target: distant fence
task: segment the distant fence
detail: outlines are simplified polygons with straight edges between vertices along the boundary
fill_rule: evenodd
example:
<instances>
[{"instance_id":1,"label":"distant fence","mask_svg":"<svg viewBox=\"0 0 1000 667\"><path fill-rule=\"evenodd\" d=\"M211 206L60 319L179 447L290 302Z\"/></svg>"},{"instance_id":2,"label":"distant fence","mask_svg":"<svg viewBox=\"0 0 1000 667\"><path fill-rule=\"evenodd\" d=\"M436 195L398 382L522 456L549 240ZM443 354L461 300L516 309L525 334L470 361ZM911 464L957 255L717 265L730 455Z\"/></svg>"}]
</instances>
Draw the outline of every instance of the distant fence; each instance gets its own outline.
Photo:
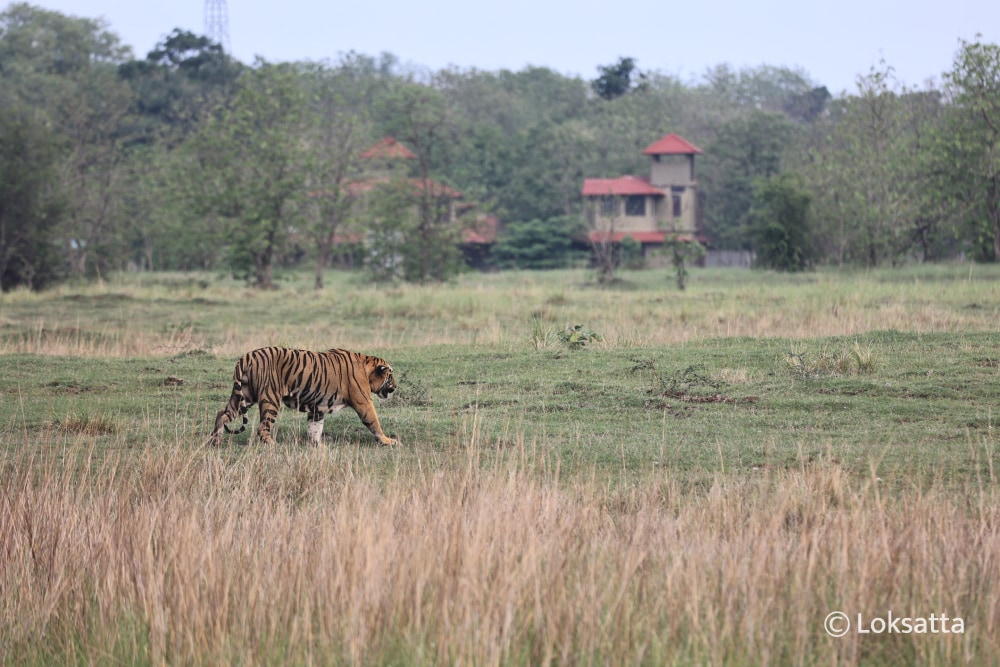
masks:
<instances>
[{"instance_id":1,"label":"distant fence","mask_svg":"<svg viewBox=\"0 0 1000 667\"><path fill-rule=\"evenodd\" d=\"M714 268L751 268L755 256L753 252L749 251L715 250L711 250L706 253L704 260L704 266Z\"/></svg>"}]
</instances>

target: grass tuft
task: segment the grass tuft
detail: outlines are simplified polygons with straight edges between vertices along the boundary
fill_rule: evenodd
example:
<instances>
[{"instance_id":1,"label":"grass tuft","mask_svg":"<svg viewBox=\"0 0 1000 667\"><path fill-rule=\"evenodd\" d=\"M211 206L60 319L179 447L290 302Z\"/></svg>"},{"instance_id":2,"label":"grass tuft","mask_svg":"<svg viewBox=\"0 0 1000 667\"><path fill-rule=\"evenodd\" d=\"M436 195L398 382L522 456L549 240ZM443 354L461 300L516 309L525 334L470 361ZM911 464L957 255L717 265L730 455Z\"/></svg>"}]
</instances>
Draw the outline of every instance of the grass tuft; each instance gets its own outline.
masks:
<instances>
[{"instance_id":1,"label":"grass tuft","mask_svg":"<svg viewBox=\"0 0 1000 667\"><path fill-rule=\"evenodd\" d=\"M112 419L104 416L74 415L68 415L54 422L57 429L64 433L85 435L89 436L112 435L118 431L116 424Z\"/></svg>"},{"instance_id":2,"label":"grass tuft","mask_svg":"<svg viewBox=\"0 0 1000 667\"><path fill-rule=\"evenodd\" d=\"M879 362L878 353L872 345L862 346L856 340L851 347L831 348L826 347L817 353L809 352L800 343L784 356L788 368L794 376L804 379L815 379L834 376L844 376L867 375L875 372Z\"/></svg>"},{"instance_id":3,"label":"grass tuft","mask_svg":"<svg viewBox=\"0 0 1000 667\"><path fill-rule=\"evenodd\" d=\"M872 345L861 346L859 342L855 341L852 351L856 369L859 374L869 374L874 373L878 365L879 358L877 352Z\"/></svg>"}]
</instances>

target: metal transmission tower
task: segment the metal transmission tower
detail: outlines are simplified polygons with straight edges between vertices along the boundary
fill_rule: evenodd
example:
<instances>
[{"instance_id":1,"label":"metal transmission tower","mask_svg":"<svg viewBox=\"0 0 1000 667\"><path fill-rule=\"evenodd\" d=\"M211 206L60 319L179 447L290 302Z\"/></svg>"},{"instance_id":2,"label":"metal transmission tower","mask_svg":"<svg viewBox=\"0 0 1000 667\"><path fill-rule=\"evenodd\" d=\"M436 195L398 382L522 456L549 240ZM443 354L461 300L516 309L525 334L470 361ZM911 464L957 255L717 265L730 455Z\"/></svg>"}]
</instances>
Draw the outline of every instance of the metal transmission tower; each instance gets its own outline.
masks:
<instances>
[{"instance_id":1,"label":"metal transmission tower","mask_svg":"<svg viewBox=\"0 0 1000 667\"><path fill-rule=\"evenodd\" d=\"M230 55L230 47L227 4L225 0L205 0L205 13L204 15L205 35L215 42L221 45L226 53Z\"/></svg>"}]
</instances>

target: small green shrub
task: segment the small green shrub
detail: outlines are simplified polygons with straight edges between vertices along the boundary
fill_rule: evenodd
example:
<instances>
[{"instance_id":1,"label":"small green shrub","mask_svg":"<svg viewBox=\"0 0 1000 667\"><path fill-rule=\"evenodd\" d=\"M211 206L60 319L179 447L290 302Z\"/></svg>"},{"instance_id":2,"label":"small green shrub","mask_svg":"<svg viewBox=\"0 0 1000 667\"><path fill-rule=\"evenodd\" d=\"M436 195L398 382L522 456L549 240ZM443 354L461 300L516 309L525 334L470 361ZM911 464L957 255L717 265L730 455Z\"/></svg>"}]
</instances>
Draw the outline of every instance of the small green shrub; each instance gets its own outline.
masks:
<instances>
[{"instance_id":1,"label":"small green shrub","mask_svg":"<svg viewBox=\"0 0 1000 667\"><path fill-rule=\"evenodd\" d=\"M563 331L558 333L558 337L561 342L571 349L579 349L592 342L598 342L604 339L599 334L579 324L572 327L568 327Z\"/></svg>"}]
</instances>

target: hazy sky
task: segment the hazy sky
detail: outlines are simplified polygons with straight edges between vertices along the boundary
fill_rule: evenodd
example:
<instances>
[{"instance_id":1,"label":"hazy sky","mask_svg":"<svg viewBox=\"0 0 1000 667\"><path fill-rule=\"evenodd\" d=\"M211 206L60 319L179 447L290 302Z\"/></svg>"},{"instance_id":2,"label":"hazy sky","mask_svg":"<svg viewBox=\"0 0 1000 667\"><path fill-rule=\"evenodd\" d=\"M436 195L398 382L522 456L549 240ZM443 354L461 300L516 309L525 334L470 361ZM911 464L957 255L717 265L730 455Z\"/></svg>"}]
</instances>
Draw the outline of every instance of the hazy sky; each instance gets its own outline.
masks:
<instances>
[{"instance_id":1,"label":"hazy sky","mask_svg":"<svg viewBox=\"0 0 1000 667\"><path fill-rule=\"evenodd\" d=\"M986 41L1000 44L1000 0L954 0L947 2L924 0L723 0L696 2L577 0L506 0L501 2L466 0L355 0L351 2L320 2L316 0L227 0L231 49L236 58L250 64L256 54L272 61L336 59L339 54L352 50L372 56L388 50L403 62L437 69L449 65L486 70L520 69L528 65L546 66L564 74L595 78L597 66L615 62L621 56L635 57L639 68L673 74L687 81L700 77L708 68L725 62L737 68L767 65L801 67L813 80L834 92L853 91L856 78L884 59L902 83L918 87L950 68L961 38L971 41L979 32ZM176 26L203 35L205 0L162 2L127 0L37 0L31 4L82 17L101 18L141 57Z\"/></svg>"}]
</instances>

